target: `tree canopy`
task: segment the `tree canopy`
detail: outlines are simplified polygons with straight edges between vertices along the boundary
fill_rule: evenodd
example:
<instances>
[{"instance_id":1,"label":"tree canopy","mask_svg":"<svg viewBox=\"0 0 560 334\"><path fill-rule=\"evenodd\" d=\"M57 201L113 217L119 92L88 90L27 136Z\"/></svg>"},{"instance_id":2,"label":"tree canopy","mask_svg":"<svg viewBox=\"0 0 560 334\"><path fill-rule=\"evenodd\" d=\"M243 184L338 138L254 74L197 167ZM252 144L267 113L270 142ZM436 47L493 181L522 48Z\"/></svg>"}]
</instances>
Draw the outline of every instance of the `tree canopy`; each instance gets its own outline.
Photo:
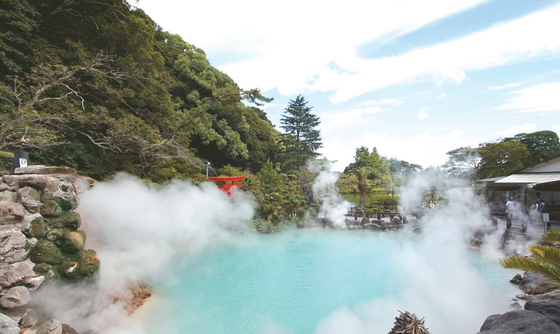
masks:
<instances>
[{"instance_id":1,"label":"tree canopy","mask_svg":"<svg viewBox=\"0 0 560 334\"><path fill-rule=\"evenodd\" d=\"M259 106L271 100L263 96L258 89L243 90L230 77L210 65L204 51L163 30L141 10L131 7L128 2L119 0L94 0L71 1L5 0L0 6L0 151L28 150L34 163L71 166L96 178L105 178L120 169L155 181L184 176L203 169L207 159L217 168L227 165L258 170L275 157L278 133Z\"/></svg>"},{"instance_id":2,"label":"tree canopy","mask_svg":"<svg viewBox=\"0 0 560 334\"><path fill-rule=\"evenodd\" d=\"M319 117L311 113L312 107L307 106L308 102L300 95L294 100L290 100L289 104L282 116L281 121L281 128L285 131L282 135L282 140L284 149L281 155L281 159L285 170L299 170L309 160L315 158L319 155L317 151L322 147L320 132L317 128L320 123Z\"/></svg>"}]
</instances>

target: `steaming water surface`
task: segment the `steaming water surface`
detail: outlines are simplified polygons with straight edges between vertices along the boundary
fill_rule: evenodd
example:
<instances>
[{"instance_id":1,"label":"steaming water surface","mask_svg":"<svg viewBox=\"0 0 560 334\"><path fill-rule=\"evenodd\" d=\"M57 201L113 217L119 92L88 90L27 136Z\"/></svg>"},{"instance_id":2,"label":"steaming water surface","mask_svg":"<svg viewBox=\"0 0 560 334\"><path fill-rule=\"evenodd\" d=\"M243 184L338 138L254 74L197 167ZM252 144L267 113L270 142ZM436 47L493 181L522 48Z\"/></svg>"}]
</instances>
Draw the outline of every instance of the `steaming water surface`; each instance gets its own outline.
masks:
<instances>
[{"instance_id":1,"label":"steaming water surface","mask_svg":"<svg viewBox=\"0 0 560 334\"><path fill-rule=\"evenodd\" d=\"M411 312L426 318L426 324L432 333L476 333L488 315L507 311L512 297L519 291L508 282L515 272L501 268L497 261L484 258L479 252L469 250L462 246L450 250L438 247L416 235L339 231L304 230L272 235L262 235L244 240L235 245L225 245L205 250L197 256L186 259L169 274L148 308L150 315L142 318L148 325L147 333L388 333L399 310Z\"/></svg>"}]
</instances>

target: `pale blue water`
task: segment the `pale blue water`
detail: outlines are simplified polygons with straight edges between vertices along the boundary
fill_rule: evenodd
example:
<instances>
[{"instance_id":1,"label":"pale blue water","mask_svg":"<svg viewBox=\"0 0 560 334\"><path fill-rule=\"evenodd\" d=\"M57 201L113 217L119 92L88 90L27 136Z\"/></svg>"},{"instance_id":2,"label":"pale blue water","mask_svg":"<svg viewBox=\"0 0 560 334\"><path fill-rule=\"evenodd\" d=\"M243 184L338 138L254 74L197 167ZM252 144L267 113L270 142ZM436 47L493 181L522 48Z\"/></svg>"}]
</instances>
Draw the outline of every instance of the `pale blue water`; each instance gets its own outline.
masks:
<instances>
[{"instance_id":1,"label":"pale blue water","mask_svg":"<svg viewBox=\"0 0 560 334\"><path fill-rule=\"evenodd\" d=\"M455 272L465 270L473 275L467 282L477 281L483 287L469 287L473 292L467 291L469 303L480 303L485 305L468 305L469 310L480 308L501 311L509 305L512 296L518 292L508 281L516 273L502 268L495 261L484 259L477 251L451 252L465 255L465 259L445 259L442 267L437 264L432 265L429 258L432 251L422 249L426 244L398 234L368 233L345 231L309 231L305 230L272 235L261 235L236 245L220 246L203 252L196 257L187 259L171 273L158 291L158 308L151 311L152 324L149 333L316 333L319 324L338 310L350 310L367 322L372 312L371 318L379 318L379 327L388 332L398 311L415 306L422 316L430 317L431 307L435 308L434 313L444 317L448 299L432 299L433 292L418 296L402 293L405 289L424 279L436 285L427 287L441 293L449 293L448 289L461 289L462 282L452 282ZM475 333L483 321L479 315L471 326ZM427 324L437 329L437 319L427 319ZM482 301L472 296L478 294L491 297ZM419 271L414 267L418 262L428 269ZM407 260L419 256L408 267ZM364 311L368 307L381 311ZM419 305L424 299L429 305ZM439 272L446 277L440 279Z\"/></svg>"}]
</instances>

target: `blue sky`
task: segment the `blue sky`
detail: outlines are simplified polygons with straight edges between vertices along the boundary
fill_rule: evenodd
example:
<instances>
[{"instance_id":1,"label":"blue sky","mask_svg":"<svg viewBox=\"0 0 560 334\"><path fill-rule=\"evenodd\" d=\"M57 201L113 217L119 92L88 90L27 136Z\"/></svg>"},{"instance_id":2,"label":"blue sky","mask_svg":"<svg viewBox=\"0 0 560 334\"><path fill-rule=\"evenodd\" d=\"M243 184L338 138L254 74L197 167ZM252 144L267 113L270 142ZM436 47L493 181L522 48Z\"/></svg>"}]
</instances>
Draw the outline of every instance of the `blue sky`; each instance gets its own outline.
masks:
<instances>
[{"instance_id":1,"label":"blue sky","mask_svg":"<svg viewBox=\"0 0 560 334\"><path fill-rule=\"evenodd\" d=\"M545 130L560 131L560 0L367 0L325 1L287 0L280 2L249 0L222 0L189 2L177 0L139 0L137 4L165 30L181 36L187 42L203 49L212 65L226 73L244 89L257 88L275 100L264 107L270 120L279 128L280 118L290 100L302 94L322 121L320 127L324 146L321 152L325 158L336 161L333 169L341 170L352 161L357 147L377 148L380 154L428 167L442 165L447 159L446 152L462 146L471 146L524 132Z\"/></svg>"}]
</instances>

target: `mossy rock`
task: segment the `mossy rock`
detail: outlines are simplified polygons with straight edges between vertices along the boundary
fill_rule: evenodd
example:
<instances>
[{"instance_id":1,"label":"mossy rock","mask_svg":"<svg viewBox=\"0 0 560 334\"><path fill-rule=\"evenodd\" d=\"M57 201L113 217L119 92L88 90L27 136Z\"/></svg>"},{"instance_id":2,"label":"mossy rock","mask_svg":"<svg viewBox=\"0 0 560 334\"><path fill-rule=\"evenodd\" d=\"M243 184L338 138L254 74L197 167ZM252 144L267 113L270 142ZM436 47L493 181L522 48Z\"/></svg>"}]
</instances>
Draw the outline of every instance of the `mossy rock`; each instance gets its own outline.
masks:
<instances>
[{"instance_id":1,"label":"mossy rock","mask_svg":"<svg viewBox=\"0 0 560 334\"><path fill-rule=\"evenodd\" d=\"M67 211L71 211L77 208L78 206L78 200L76 196L68 195L70 196L56 196L52 198L60 207L62 210Z\"/></svg>"},{"instance_id":2,"label":"mossy rock","mask_svg":"<svg viewBox=\"0 0 560 334\"><path fill-rule=\"evenodd\" d=\"M86 250L82 250L76 254L67 257L58 268L58 272L63 279L75 282L81 281L87 278L93 277L98 271L100 266L100 262L93 251Z\"/></svg>"},{"instance_id":3,"label":"mossy rock","mask_svg":"<svg viewBox=\"0 0 560 334\"><path fill-rule=\"evenodd\" d=\"M65 234L71 230L68 228L54 228L45 233L45 238L48 240L54 243L58 246L60 247L61 241L63 239Z\"/></svg>"},{"instance_id":4,"label":"mossy rock","mask_svg":"<svg viewBox=\"0 0 560 334\"><path fill-rule=\"evenodd\" d=\"M37 263L45 263L53 265L57 265L61 263L63 259L63 255L59 248L52 242L47 240L41 240L31 249L30 254L30 258L32 262Z\"/></svg>"},{"instance_id":5,"label":"mossy rock","mask_svg":"<svg viewBox=\"0 0 560 334\"><path fill-rule=\"evenodd\" d=\"M78 213L65 211L61 215L54 217L48 218L47 224L52 228L68 228L72 230L77 230L81 225L81 219Z\"/></svg>"},{"instance_id":6,"label":"mossy rock","mask_svg":"<svg viewBox=\"0 0 560 334\"><path fill-rule=\"evenodd\" d=\"M37 273L45 274L46 273L50 270L51 270L52 266L46 263L38 263L33 267L33 271Z\"/></svg>"},{"instance_id":7,"label":"mossy rock","mask_svg":"<svg viewBox=\"0 0 560 334\"><path fill-rule=\"evenodd\" d=\"M30 222L30 227L28 232L30 237L39 239L43 237L45 233L45 223L43 217L37 217Z\"/></svg>"},{"instance_id":8,"label":"mossy rock","mask_svg":"<svg viewBox=\"0 0 560 334\"><path fill-rule=\"evenodd\" d=\"M40 210L41 215L45 216L46 217L56 216L60 216L64 211L57 202L51 199L49 199L42 202L44 203Z\"/></svg>"},{"instance_id":9,"label":"mossy rock","mask_svg":"<svg viewBox=\"0 0 560 334\"><path fill-rule=\"evenodd\" d=\"M76 253L82 250L85 246L86 236L84 232L80 231L69 231L64 234L62 239L60 241L59 247L63 252L73 254L71 253Z\"/></svg>"}]
</instances>

